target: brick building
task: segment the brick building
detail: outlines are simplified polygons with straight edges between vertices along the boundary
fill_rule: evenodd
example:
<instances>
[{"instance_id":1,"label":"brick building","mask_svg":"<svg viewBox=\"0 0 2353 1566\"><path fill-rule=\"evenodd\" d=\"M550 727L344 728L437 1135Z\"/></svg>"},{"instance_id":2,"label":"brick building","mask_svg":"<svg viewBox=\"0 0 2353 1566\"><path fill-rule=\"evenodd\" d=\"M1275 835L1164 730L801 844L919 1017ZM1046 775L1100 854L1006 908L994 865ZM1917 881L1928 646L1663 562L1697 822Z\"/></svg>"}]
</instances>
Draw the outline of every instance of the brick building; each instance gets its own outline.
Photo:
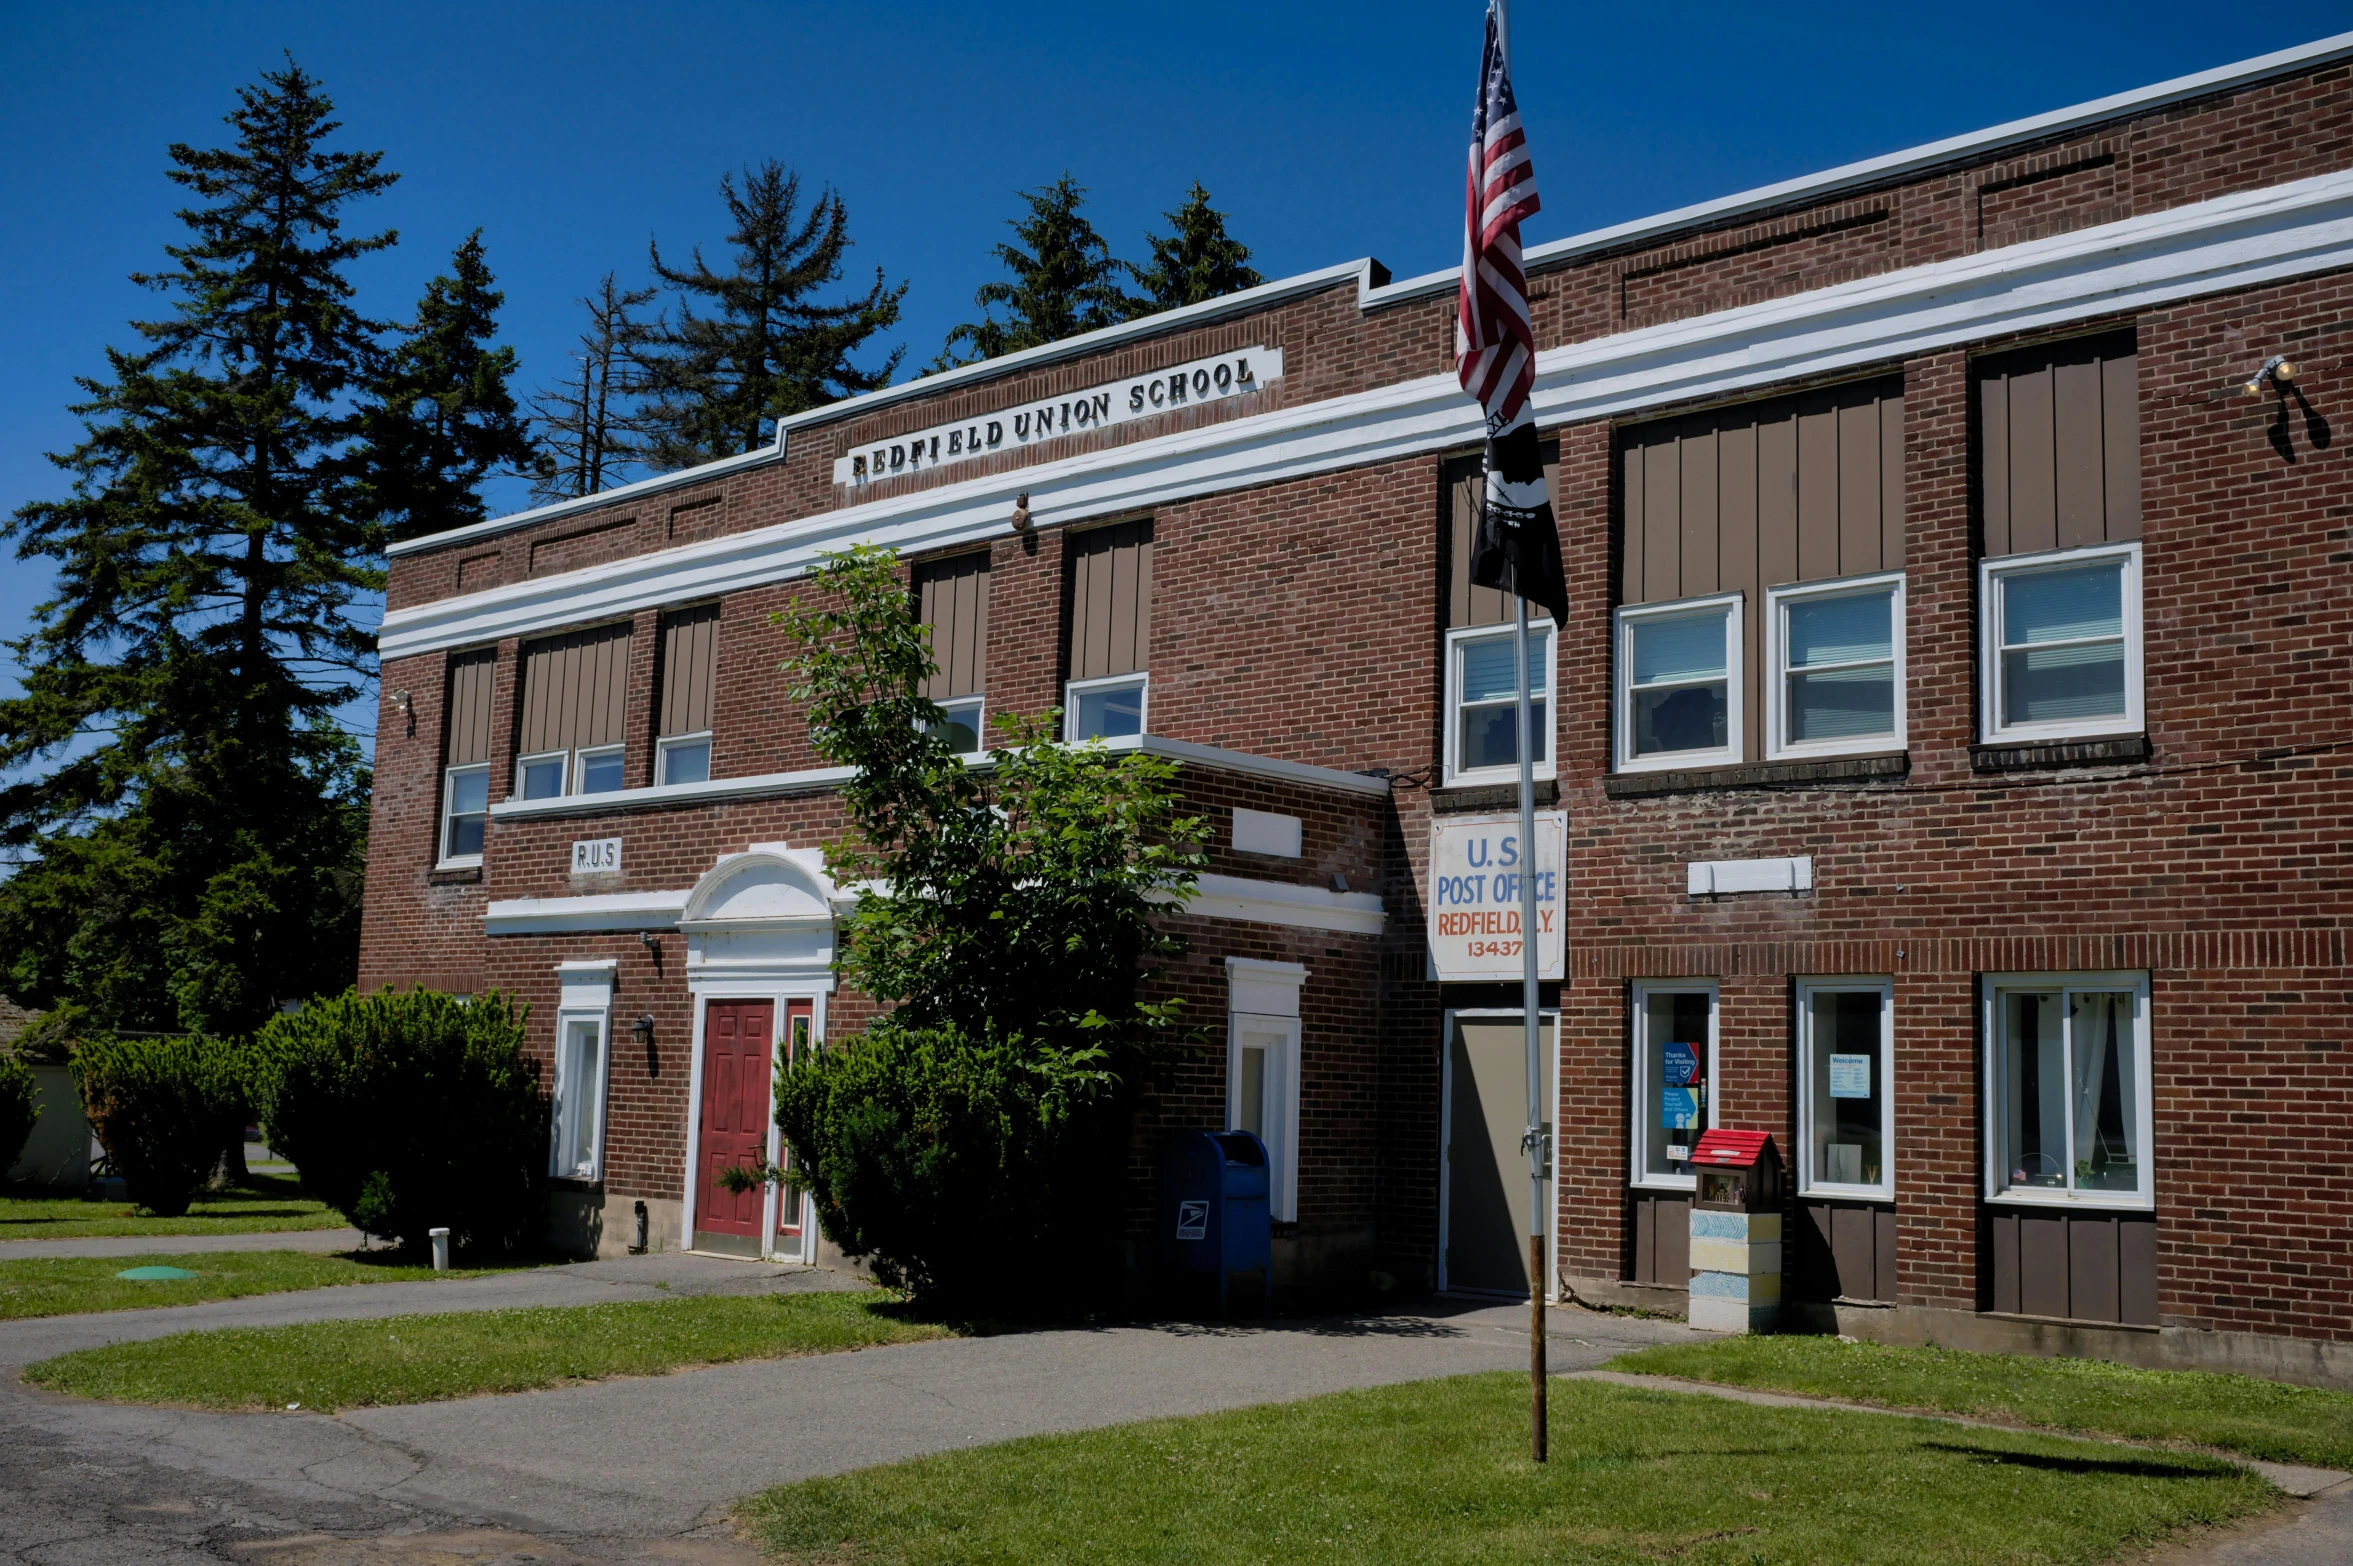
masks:
<instances>
[{"instance_id":1,"label":"brick building","mask_svg":"<svg viewBox=\"0 0 2353 1566\"><path fill-rule=\"evenodd\" d=\"M1559 922L1554 1290L1679 1307L1692 1135L1708 1124L1770 1129L1791 1156L1791 1309L1857 1334L2048 1347L2353 1385L2353 1167L2309 1153L2353 1134L2346 924L2353 696L2353 483L2336 442L2353 324L2353 36L1544 246L1527 255L1572 612L1546 641L1539 860ZM392 562L362 983L504 990L530 1002L555 1106L560 1224L586 1244L678 1244L805 1255L815 1242L791 1205L723 1197L707 1173L763 1144L770 1052L859 1019L828 971L838 900L816 856L839 811L782 686L773 613L821 551L863 538L898 548L942 654L938 694L958 721L1067 704L1072 731L1168 754L1217 840L1172 982L1227 1043L1178 1067L1138 1128L1139 1193L1164 1126L1249 1123L1276 1152L1277 1280L1303 1290L1527 1287L1510 1242L1520 1098L1516 966L1449 914L1511 811L1507 606L1461 579L1479 429L1450 372L1454 273L1399 280L1364 260L797 415L760 452L400 545ZM2281 353L2295 372L2250 400L2242 386Z\"/></svg>"}]
</instances>

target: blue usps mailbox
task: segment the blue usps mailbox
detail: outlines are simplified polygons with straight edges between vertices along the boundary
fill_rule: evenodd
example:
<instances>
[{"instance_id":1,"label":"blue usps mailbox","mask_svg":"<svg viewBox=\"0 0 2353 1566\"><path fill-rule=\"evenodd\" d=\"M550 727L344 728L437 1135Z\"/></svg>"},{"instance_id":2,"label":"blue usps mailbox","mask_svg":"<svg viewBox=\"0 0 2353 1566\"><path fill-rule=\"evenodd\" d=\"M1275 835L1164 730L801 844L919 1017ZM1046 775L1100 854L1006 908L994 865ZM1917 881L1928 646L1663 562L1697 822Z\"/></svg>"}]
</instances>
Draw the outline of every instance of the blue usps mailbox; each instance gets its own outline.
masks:
<instances>
[{"instance_id":1,"label":"blue usps mailbox","mask_svg":"<svg viewBox=\"0 0 2353 1566\"><path fill-rule=\"evenodd\" d=\"M1219 1313L1229 1314L1229 1282L1235 1272L1259 1274L1262 1310L1271 1302L1271 1250L1268 1154L1258 1137L1248 1132L1183 1131L1172 1136L1164 1161L1161 1212L1163 1262L1173 1282L1189 1293L1212 1277Z\"/></svg>"}]
</instances>

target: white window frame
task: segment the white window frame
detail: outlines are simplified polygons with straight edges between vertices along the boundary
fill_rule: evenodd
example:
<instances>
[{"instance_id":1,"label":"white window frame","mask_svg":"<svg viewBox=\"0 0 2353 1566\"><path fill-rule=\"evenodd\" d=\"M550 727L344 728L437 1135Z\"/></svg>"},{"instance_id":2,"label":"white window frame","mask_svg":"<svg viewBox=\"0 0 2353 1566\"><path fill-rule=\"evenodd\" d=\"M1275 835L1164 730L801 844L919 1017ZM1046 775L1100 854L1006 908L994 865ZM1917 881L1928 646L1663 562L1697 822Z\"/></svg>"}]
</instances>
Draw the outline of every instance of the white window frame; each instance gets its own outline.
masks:
<instances>
[{"instance_id":1,"label":"white window frame","mask_svg":"<svg viewBox=\"0 0 2353 1566\"><path fill-rule=\"evenodd\" d=\"M1651 604L1622 606L1615 611L1613 628L1614 666L1613 672L1617 767L1620 773L1683 771L1743 763L1745 742L1744 593L1733 592ZM1644 620L1674 616L1717 607L1725 608L1727 711L1727 745L1716 749L1680 751L1645 758L1634 754L1632 628Z\"/></svg>"},{"instance_id":2,"label":"white window frame","mask_svg":"<svg viewBox=\"0 0 2353 1566\"><path fill-rule=\"evenodd\" d=\"M1718 1065L1721 1024L1720 984L1716 979L1638 980L1630 988L1632 1054L1630 1064L1629 1184L1634 1189L1694 1191L1697 1179L1692 1173L1656 1175L1646 1169L1647 1132L1657 1113L1654 1084L1649 1080L1648 999L1652 994L1705 993L1709 1001L1709 1031L1706 1061L1708 1108L1705 1125L1710 1128L1722 1123L1721 1084Z\"/></svg>"},{"instance_id":3,"label":"white window frame","mask_svg":"<svg viewBox=\"0 0 2353 1566\"><path fill-rule=\"evenodd\" d=\"M560 986L551 1087L549 1170L551 1179L601 1181L611 1056L611 994L618 963L610 959L557 964ZM566 1083L567 1038L575 1023L589 1023L596 1031L595 1063L590 1084ZM564 1150L575 1140L566 1131L577 1128L580 1115L590 1116L589 1157L585 1170L580 1166L563 1167Z\"/></svg>"},{"instance_id":4,"label":"white window frame","mask_svg":"<svg viewBox=\"0 0 2353 1566\"><path fill-rule=\"evenodd\" d=\"M1894 1012L1892 979L1884 977L1826 976L1797 981L1798 1194L1841 1199L1892 1201L1895 1195L1895 1133ZM1814 1094L1813 1089L1816 1043L1813 1033L1813 997L1820 993L1877 993L1881 1002L1881 1036L1877 1046L1880 1099L1881 1179L1877 1183L1829 1181L1818 1177L1813 1167Z\"/></svg>"},{"instance_id":5,"label":"white window frame","mask_svg":"<svg viewBox=\"0 0 2353 1566\"><path fill-rule=\"evenodd\" d=\"M1297 1222L1302 1036L1298 997L1310 971L1300 964L1229 956L1226 960L1229 990L1225 1128L1238 1130L1241 1108L1241 1061L1245 1032L1276 1036L1282 1040L1279 1050L1269 1052L1264 1113L1274 1136L1261 1138L1268 1143L1270 1216L1274 1222Z\"/></svg>"},{"instance_id":6,"label":"white window frame","mask_svg":"<svg viewBox=\"0 0 2353 1566\"><path fill-rule=\"evenodd\" d=\"M985 696L974 693L940 700L935 703L945 712L969 705L974 711L972 726L975 736L974 750L955 753L961 755L981 755L988 752Z\"/></svg>"},{"instance_id":7,"label":"white window frame","mask_svg":"<svg viewBox=\"0 0 2353 1566\"><path fill-rule=\"evenodd\" d=\"M2005 1205L2132 1210L2154 1210L2153 1060L2149 975L2139 971L2087 972L1989 973L1982 986L1985 1089L1984 1190L1989 1201ZM2063 1024L2062 1081L2073 1084L2073 995L2078 992L2133 993L2136 1040L2133 1132L2139 1153L2137 1191L2058 1189L2008 1186L2002 1166L2007 1095L2002 1076L2001 1002L2006 993L2019 990L2060 992ZM2065 1119L2070 1181L2075 1149L2072 1093Z\"/></svg>"},{"instance_id":8,"label":"white window frame","mask_svg":"<svg viewBox=\"0 0 2353 1566\"><path fill-rule=\"evenodd\" d=\"M1444 779L1448 786L1517 782L1517 765L1466 769L1460 762L1460 719L1462 704L1461 651L1468 642L1510 638L1516 634L1516 625L1509 623L1458 628L1445 633L1443 761ZM1547 615L1529 621L1532 657L1539 634L1547 639L1541 675L1545 712L1532 771L1536 780L1556 777L1555 736L1558 726L1557 676L1559 643L1553 620Z\"/></svg>"},{"instance_id":9,"label":"white window frame","mask_svg":"<svg viewBox=\"0 0 2353 1566\"><path fill-rule=\"evenodd\" d=\"M1898 571L1780 586L1767 590L1763 656L1766 670L1764 751L1767 760L1884 753L1906 749L1907 742L1907 699L1905 574ZM1893 694L1891 732L1883 734L1798 742L1785 741L1788 683L1792 671L1787 665L1787 607L1807 600L1872 594L1889 589Z\"/></svg>"},{"instance_id":10,"label":"white window frame","mask_svg":"<svg viewBox=\"0 0 2353 1566\"><path fill-rule=\"evenodd\" d=\"M524 779L526 770L533 765L553 761L563 769L557 790L546 798L562 798L568 793L573 771L571 751L557 750L518 756L515 762L513 793L517 800L526 798Z\"/></svg>"},{"instance_id":11,"label":"white window frame","mask_svg":"<svg viewBox=\"0 0 2353 1566\"><path fill-rule=\"evenodd\" d=\"M1990 743L2138 734L2144 730L2141 547L2138 541L1982 559L1979 566L1981 735ZM2120 715L2029 723L2002 722L2002 590L2011 577L2105 560L2122 560L2121 598L2125 712Z\"/></svg>"},{"instance_id":12,"label":"white window frame","mask_svg":"<svg viewBox=\"0 0 2353 1566\"><path fill-rule=\"evenodd\" d=\"M1066 681L1064 695L1064 738L1066 743L1078 743L1077 726L1079 696L1086 693L1130 687L1137 689L1141 698L1139 705L1139 734L1150 733L1149 699L1150 699L1149 671L1136 671L1118 675Z\"/></svg>"},{"instance_id":13,"label":"white window frame","mask_svg":"<svg viewBox=\"0 0 2353 1566\"><path fill-rule=\"evenodd\" d=\"M462 775L481 775L484 779L484 809L481 813L486 835L489 814L488 761L445 768L436 869L477 867L483 863L483 853L453 854L449 852L450 838L456 815L453 809L455 781Z\"/></svg>"},{"instance_id":14,"label":"white window frame","mask_svg":"<svg viewBox=\"0 0 2353 1566\"><path fill-rule=\"evenodd\" d=\"M672 750L697 745L711 748L713 741L712 731L704 730L691 733L665 736L658 739L655 778L656 785L667 785L667 759ZM706 762L706 781L711 777L707 755Z\"/></svg>"},{"instance_id":15,"label":"white window frame","mask_svg":"<svg viewBox=\"0 0 2353 1566\"><path fill-rule=\"evenodd\" d=\"M572 751L569 771L570 787L567 792L580 795L588 794L585 784L590 759L611 756L620 759L623 771L623 784L617 789L600 791L606 793L618 793L626 790L626 744L615 744L585 747Z\"/></svg>"}]
</instances>

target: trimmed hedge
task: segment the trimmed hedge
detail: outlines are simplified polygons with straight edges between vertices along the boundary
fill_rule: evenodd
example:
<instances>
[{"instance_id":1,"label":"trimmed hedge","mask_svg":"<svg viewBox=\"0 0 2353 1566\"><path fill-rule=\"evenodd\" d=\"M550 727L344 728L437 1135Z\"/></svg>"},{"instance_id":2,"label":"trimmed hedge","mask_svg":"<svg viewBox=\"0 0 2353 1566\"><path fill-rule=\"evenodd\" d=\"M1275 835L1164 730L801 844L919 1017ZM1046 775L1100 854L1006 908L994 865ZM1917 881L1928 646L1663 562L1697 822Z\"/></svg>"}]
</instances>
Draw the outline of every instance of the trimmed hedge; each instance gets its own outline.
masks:
<instances>
[{"instance_id":1,"label":"trimmed hedge","mask_svg":"<svg viewBox=\"0 0 2353 1566\"><path fill-rule=\"evenodd\" d=\"M185 1215L195 1193L212 1181L224 1149L241 1125L248 1099L249 1060L245 1050L234 1042L192 1035L161 1038L126 1038L103 1035L82 1039L70 1065L89 1123L134 1203L161 1217Z\"/></svg>"},{"instance_id":2,"label":"trimmed hedge","mask_svg":"<svg viewBox=\"0 0 2353 1566\"><path fill-rule=\"evenodd\" d=\"M548 1111L539 1091L537 1066L524 1053L524 1016L496 992L469 1001L420 988L399 994L388 989L372 996L348 992L269 1021L255 1041L264 1063L263 1119L270 1148L296 1165L307 1190L365 1230L421 1252L431 1227L447 1226L457 1248L479 1252L505 1250L533 1240L540 1223L549 1150Z\"/></svg>"}]
</instances>

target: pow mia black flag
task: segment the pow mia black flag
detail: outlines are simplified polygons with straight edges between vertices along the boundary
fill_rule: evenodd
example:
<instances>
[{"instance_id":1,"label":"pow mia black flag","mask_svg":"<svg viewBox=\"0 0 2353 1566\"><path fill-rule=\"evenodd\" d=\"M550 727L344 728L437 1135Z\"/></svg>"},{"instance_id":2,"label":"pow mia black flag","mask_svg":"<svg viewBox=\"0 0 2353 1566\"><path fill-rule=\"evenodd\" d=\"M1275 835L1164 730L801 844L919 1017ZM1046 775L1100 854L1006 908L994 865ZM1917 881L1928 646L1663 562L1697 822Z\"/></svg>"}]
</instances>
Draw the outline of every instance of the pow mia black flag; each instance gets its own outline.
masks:
<instances>
[{"instance_id":1,"label":"pow mia black flag","mask_svg":"<svg viewBox=\"0 0 2353 1566\"><path fill-rule=\"evenodd\" d=\"M1557 627L1567 626L1566 590L1555 517L1548 490L1536 429L1525 402L1500 433L1491 433L1485 447L1485 488L1470 568L1473 583L1515 594L1549 610Z\"/></svg>"}]
</instances>

